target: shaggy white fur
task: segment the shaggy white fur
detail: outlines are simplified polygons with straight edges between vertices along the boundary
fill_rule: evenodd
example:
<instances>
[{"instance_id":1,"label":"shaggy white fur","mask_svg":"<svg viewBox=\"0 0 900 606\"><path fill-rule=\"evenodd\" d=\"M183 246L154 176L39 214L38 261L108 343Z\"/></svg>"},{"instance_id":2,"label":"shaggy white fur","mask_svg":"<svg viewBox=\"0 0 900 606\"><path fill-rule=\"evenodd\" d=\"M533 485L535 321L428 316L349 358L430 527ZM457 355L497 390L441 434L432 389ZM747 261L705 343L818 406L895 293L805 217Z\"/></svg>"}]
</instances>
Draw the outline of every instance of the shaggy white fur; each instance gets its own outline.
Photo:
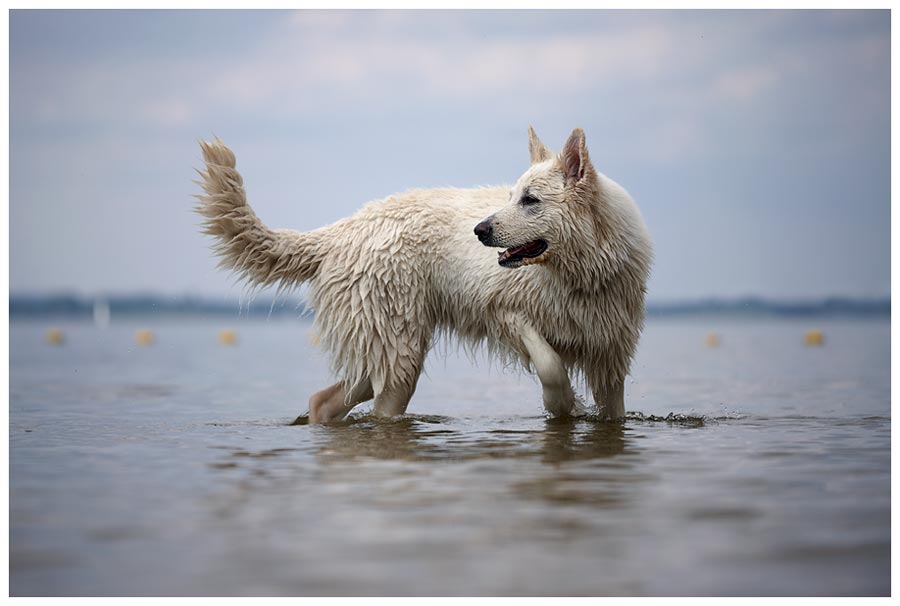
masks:
<instances>
[{"instance_id":1,"label":"shaggy white fur","mask_svg":"<svg viewBox=\"0 0 900 606\"><path fill-rule=\"evenodd\" d=\"M438 335L450 335L473 347L483 343L505 362L533 366L541 382L545 407L556 416L580 411L569 380L571 372L585 377L604 416L615 419L624 415L624 382L644 323L644 298L652 255L651 241L635 203L622 187L593 169L582 130L576 128L557 157L528 129L532 164L514 187L413 190L370 203L354 215L308 233L269 229L259 220L247 202L234 154L222 141L200 142L207 170L201 171L203 192L197 209L205 218L206 233L213 235L222 264L253 285L287 288L310 282L310 301L316 312L315 325L340 381L310 398L310 422L326 422L343 418L355 404L374 397L377 415L403 414L413 393L428 350ZM505 248L499 258L484 245Z\"/></svg>"}]
</instances>

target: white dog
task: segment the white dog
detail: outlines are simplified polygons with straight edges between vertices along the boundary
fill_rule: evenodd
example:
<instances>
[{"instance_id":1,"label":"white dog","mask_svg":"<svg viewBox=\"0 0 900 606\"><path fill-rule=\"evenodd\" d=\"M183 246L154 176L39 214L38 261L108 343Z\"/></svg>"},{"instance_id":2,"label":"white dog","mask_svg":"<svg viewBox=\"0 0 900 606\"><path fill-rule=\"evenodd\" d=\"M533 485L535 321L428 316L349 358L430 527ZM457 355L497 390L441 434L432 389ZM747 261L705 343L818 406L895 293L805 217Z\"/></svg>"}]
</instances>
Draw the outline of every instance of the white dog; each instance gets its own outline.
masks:
<instances>
[{"instance_id":1,"label":"white dog","mask_svg":"<svg viewBox=\"0 0 900 606\"><path fill-rule=\"evenodd\" d=\"M427 353L437 333L455 335L468 345L487 344L488 350L508 362L534 368L542 385L544 406L554 416L581 412L570 382L569 371L584 375L603 416L614 419L624 416L624 382L644 323L644 299L652 255L652 245L638 208L623 187L593 169L581 128L574 130L557 157L528 128L531 165L513 187L413 190L371 203L352 216L307 233L266 228L248 204L233 152L220 141L200 143L207 169L201 172L203 189L198 210L205 218L206 233L216 236L221 263L254 285L289 288L308 281L317 330L341 381L309 398L310 423L340 420L356 405L374 397L376 415L403 415L414 392ZM503 248L499 258L484 246Z\"/></svg>"}]
</instances>

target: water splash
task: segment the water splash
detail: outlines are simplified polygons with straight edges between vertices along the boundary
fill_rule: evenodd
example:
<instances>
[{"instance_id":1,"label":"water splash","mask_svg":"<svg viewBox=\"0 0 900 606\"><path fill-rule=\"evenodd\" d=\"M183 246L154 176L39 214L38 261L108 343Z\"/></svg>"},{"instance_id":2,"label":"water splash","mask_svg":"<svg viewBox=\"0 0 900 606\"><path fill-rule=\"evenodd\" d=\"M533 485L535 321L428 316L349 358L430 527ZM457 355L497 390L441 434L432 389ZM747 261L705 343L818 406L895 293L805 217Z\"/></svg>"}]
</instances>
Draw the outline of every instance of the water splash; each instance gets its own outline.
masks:
<instances>
[{"instance_id":1,"label":"water splash","mask_svg":"<svg viewBox=\"0 0 900 606\"><path fill-rule=\"evenodd\" d=\"M702 415L675 413L670 412L667 416L651 415L647 415L638 411L626 413L625 421L630 422L653 423L667 423L671 425L679 425L689 427L704 427L709 421L713 421L716 419Z\"/></svg>"}]
</instances>

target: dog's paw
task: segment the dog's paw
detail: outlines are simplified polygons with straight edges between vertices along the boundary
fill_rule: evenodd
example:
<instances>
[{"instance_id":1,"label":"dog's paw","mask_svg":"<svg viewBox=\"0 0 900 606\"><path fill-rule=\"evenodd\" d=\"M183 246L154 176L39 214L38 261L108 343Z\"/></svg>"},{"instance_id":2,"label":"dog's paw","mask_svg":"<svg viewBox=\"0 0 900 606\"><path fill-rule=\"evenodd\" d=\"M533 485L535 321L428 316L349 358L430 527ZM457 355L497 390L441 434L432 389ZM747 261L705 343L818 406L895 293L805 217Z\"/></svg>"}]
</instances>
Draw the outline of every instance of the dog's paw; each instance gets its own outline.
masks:
<instances>
[{"instance_id":1,"label":"dog's paw","mask_svg":"<svg viewBox=\"0 0 900 606\"><path fill-rule=\"evenodd\" d=\"M570 418L580 418L589 415L589 410L582 397L576 394L572 394L571 397L561 401L554 402L555 405L547 405L545 400L545 410L551 418L557 418L561 419Z\"/></svg>"},{"instance_id":2,"label":"dog's paw","mask_svg":"<svg viewBox=\"0 0 900 606\"><path fill-rule=\"evenodd\" d=\"M310 424L310 418L309 411L298 416L293 422L289 423L289 426L308 425Z\"/></svg>"},{"instance_id":3,"label":"dog's paw","mask_svg":"<svg viewBox=\"0 0 900 606\"><path fill-rule=\"evenodd\" d=\"M575 394L574 399L571 410L569 415L573 417L584 417L589 414L589 410L582 396Z\"/></svg>"}]
</instances>

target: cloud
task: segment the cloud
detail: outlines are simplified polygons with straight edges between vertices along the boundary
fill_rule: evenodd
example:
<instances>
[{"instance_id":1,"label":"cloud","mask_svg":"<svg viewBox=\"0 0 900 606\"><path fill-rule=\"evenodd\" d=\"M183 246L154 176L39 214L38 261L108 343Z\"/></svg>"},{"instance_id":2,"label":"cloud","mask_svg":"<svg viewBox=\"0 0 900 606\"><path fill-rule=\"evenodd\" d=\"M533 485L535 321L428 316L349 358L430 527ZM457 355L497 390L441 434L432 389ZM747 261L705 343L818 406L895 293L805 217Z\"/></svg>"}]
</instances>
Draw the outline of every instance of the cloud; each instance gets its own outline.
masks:
<instances>
[{"instance_id":1,"label":"cloud","mask_svg":"<svg viewBox=\"0 0 900 606\"><path fill-rule=\"evenodd\" d=\"M136 116L139 120L149 123L164 126L184 125L190 122L194 115L193 108L186 102L182 99L172 98L160 98L143 104L136 108Z\"/></svg>"},{"instance_id":2,"label":"cloud","mask_svg":"<svg viewBox=\"0 0 900 606\"><path fill-rule=\"evenodd\" d=\"M438 35L430 41L421 34L429 28L412 29L402 26L414 20L408 14L390 19L381 18L379 27L362 28L355 19L327 17L325 28L306 31L301 35L290 29L268 39L256 52L233 65L226 73L214 78L220 83L215 88L233 93L244 101L273 102L280 95L293 94L299 89L313 87L366 88L367 92L391 87L395 83L408 83L416 95L465 97L502 92L510 94L533 94L553 87L588 88L615 79L646 78L659 73L665 57L673 51L674 42L671 31L661 26L637 27L602 35L558 31L526 36L504 35L486 37L469 34L454 39ZM311 16L295 17L308 29ZM398 31L385 31L394 26Z\"/></svg>"},{"instance_id":3,"label":"cloud","mask_svg":"<svg viewBox=\"0 0 900 606\"><path fill-rule=\"evenodd\" d=\"M656 161L673 161L680 155L715 154L716 140L735 128L726 122L737 119L769 127L792 117L797 101L784 96L793 89L785 84L801 78L827 84L825 68L861 71L885 64L890 39L865 28L840 37L782 38L771 44L772 33L810 24L793 13L757 12L722 15L701 14L686 20L661 11L643 14L596 12L539 14L518 11L503 19L477 12L359 11L300 11L276 14L263 30L249 30L239 44L216 38L216 31L203 33L217 43L173 61L170 53L63 55L18 56L11 70L11 115L16 116L15 127L90 128L99 133L122 129L171 129L235 123L281 125L340 120L342 115L399 116L423 112L432 117L449 111L525 121L562 111L590 121L619 105L639 129L632 142L636 154L645 148L636 142L650 141ZM884 102L881 91L860 84L855 99L875 114ZM848 103L840 116L848 128L859 121ZM835 14L811 15L814 23L834 21ZM802 121L818 120L812 111Z\"/></svg>"},{"instance_id":4,"label":"cloud","mask_svg":"<svg viewBox=\"0 0 900 606\"><path fill-rule=\"evenodd\" d=\"M792 13L753 12L722 16L699 13L696 19L682 19L660 11L640 15L600 12L551 14L511 13L507 20L476 12L346 11L301 11L280 13L262 30L249 30L240 45L204 32L216 44L173 61L170 53L65 55L54 58L19 56L11 72L11 114L17 118L14 127L90 128L99 134L124 129L148 134L172 128L220 128L220 124L267 124L271 127L341 121L346 114L371 117L476 113L481 116L523 122L563 113L582 123L601 120L613 107L630 120L625 126L635 134L622 143L622 152L664 163L716 153L724 134L745 128L738 121L760 128L786 128L779 121L792 120L796 101L784 96L790 82L802 77L825 83L823 57L837 57L848 65L884 64L889 44L885 36L865 30L844 37L771 40L772 32L808 24ZM883 100L881 91L858 85L858 99L875 114ZM846 103L842 123L853 126L859 120ZM763 137L746 133L746 145L765 145ZM837 141L845 135L818 130ZM802 121L819 120L812 111Z\"/></svg>"},{"instance_id":5,"label":"cloud","mask_svg":"<svg viewBox=\"0 0 900 606\"><path fill-rule=\"evenodd\" d=\"M14 75L14 107L19 115L43 122L79 121L84 122L132 121L149 125L185 123L192 115L210 111L253 110L281 115L297 115L314 109L327 112L338 101L349 105L364 97L366 104L394 107L436 100L479 103L487 97L522 101L534 96L573 94L625 80L655 77L673 48L672 32L661 26L634 27L602 35L558 31L535 35L475 36L471 32L428 39L429 28L459 30L461 20L452 17L447 24L420 13L378 12L370 22L343 12L305 12L290 14L285 23L263 36L251 51L232 55L226 49L216 57L193 56L173 64L169 58L109 57L89 63L64 60L59 63L23 63ZM425 28L419 18L432 20Z\"/></svg>"},{"instance_id":6,"label":"cloud","mask_svg":"<svg viewBox=\"0 0 900 606\"><path fill-rule=\"evenodd\" d=\"M714 89L717 95L726 100L752 101L762 93L776 85L779 76L774 67L770 66L754 66L749 68L724 73L717 78L714 85Z\"/></svg>"}]
</instances>

